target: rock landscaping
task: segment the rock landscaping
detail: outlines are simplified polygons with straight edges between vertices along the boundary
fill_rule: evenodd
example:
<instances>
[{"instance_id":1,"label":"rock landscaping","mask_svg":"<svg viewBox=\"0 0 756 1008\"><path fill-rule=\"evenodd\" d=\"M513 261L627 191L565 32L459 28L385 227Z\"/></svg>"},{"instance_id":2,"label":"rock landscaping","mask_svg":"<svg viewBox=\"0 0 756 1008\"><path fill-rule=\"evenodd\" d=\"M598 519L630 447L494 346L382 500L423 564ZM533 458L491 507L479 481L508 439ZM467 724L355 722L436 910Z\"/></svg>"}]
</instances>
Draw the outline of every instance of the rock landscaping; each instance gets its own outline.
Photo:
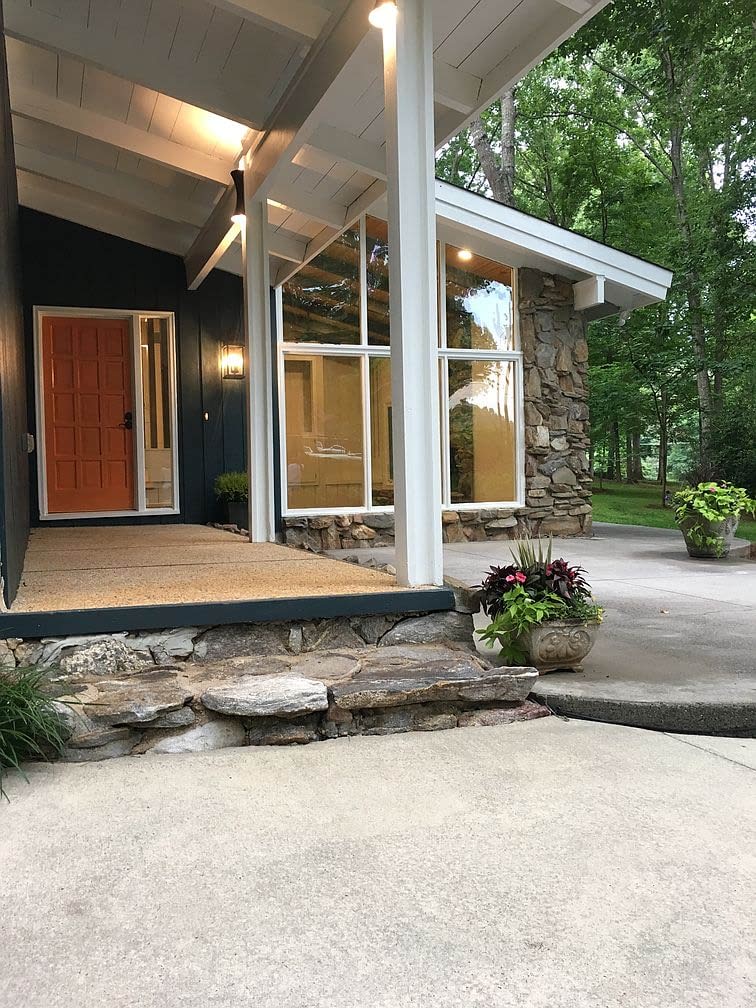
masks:
<instances>
[{"instance_id":1,"label":"rock landscaping","mask_svg":"<svg viewBox=\"0 0 756 1008\"><path fill-rule=\"evenodd\" d=\"M110 675L103 667L85 662L87 647L65 668L50 668L45 685L70 732L62 759L78 762L98 760L131 754L195 752L234 746L300 744L357 735L381 735L399 732L496 725L547 716L547 709L527 699L538 673L530 668L493 668L463 643L372 645L311 653L239 656L204 662L190 661L159 667L145 663L124 668L112 663Z\"/></svg>"}]
</instances>

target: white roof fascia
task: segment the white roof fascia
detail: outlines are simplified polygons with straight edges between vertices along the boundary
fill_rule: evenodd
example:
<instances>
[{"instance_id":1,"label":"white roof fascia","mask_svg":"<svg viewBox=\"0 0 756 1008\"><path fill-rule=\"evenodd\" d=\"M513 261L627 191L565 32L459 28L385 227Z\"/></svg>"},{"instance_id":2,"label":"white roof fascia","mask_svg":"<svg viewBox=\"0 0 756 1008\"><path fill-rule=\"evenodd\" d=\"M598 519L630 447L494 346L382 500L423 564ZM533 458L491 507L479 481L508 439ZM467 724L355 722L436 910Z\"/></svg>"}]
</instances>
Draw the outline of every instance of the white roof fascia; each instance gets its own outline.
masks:
<instances>
[{"instance_id":1,"label":"white roof fascia","mask_svg":"<svg viewBox=\"0 0 756 1008\"><path fill-rule=\"evenodd\" d=\"M478 195L437 180L436 185L436 208L440 231L443 222L469 234L478 234L494 242L501 250L499 256L512 265L549 269L570 279L578 280L592 276L605 277L605 303L629 310L665 299L673 276L672 272L664 268Z\"/></svg>"},{"instance_id":2,"label":"white roof fascia","mask_svg":"<svg viewBox=\"0 0 756 1008\"><path fill-rule=\"evenodd\" d=\"M515 267L531 267L562 276L578 283L588 278L603 278L596 286L596 292L603 288L601 304L594 298L586 309L586 317L594 319L633 309L665 300L673 275L670 270L501 204L485 197L436 180L436 210L438 234L441 240L463 244L466 238L478 240L475 251ZM370 205L361 208L374 215L387 219L386 197L384 192Z\"/></svg>"}]
</instances>

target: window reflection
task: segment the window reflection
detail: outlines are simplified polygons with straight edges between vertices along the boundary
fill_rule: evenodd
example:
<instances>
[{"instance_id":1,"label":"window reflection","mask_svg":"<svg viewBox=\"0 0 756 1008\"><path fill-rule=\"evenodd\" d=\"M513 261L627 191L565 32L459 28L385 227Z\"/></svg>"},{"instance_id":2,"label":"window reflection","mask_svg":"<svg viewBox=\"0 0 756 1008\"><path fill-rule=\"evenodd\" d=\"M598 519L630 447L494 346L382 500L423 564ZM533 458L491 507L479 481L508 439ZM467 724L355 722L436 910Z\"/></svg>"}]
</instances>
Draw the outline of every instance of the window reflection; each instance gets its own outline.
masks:
<instances>
[{"instance_id":1,"label":"window reflection","mask_svg":"<svg viewBox=\"0 0 756 1008\"><path fill-rule=\"evenodd\" d=\"M150 508L170 508L174 505L172 434L171 429L170 357L168 319L164 317L140 319L140 340L142 372L142 396L143 400L146 506Z\"/></svg>"},{"instance_id":2,"label":"window reflection","mask_svg":"<svg viewBox=\"0 0 756 1008\"><path fill-rule=\"evenodd\" d=\"M373 507L393 506L394 500L393 447L392 443L393 425L391 391L391 363L388 357L374 357L369 362L370 370L371 461L372 497Z\"/></svg>"},{"instance_id":3,"label":"window reflection","mask_svg":"<svg viewBox=\"0 0 756 1008\"><path fill-rule=\"evenodd\" d=\"M390 346L389 314L388 226L386 222L370 217L366 217L366 258L367 292L368 342L373 345Z\"/></svg>"},{"instance_id":4,"label":"window reflection","mask_svg":"<svg viewBox=\"0 0 756 1008\"><path fill-rule=\"evenodd\" d=\"M512 273L508 267L474 254L467 260L460 259L460 249L453 246L446 246L446 299L447 347L456 349L495 350L504 351L513 350Z\"/></svg>"},{"instance_id":5,"label":"window reflection","mask_svg":"<svg viewBox=\"0 0 756 1008\"><path fill-rule=\"evenodd\" d=\"M517 497L516 478L517 455L516 450L516 386L515 365L512 361L448 359L449 403L450 486L452 503L486 503L515 501Z\"/></svg>"},{"instance_id":6,"label":"window reflection","mask_svg":"<svg viewBox=\"0 0 756 1008\"><path fill-rule=\"evenodd\" d=\"M308 342L355 345L360 343L359 231L353 229L346 231L282 287L284 339L290 342Z\"/></svg>"},{"instance_id":7,"label":"window reflection","mask_svg":"<svg viewBox=\"0 0 756 1008\"><path fill-rule=\"evenodd\" d=\"M287 356L285 362L285 400L288 506L293 509L309 508L362 507L364 502L363 443L361 364L359 357L312 355Z\"/></svg>"}]
</instances>

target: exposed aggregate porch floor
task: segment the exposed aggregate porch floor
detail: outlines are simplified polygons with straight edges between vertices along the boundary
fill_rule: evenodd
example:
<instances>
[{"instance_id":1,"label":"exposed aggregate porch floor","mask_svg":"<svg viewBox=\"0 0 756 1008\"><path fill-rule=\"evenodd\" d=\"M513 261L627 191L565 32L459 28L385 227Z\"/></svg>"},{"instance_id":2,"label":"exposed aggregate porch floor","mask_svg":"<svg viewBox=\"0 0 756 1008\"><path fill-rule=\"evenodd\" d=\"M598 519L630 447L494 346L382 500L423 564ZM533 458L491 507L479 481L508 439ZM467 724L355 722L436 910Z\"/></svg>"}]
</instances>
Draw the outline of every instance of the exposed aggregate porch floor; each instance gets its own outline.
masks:
<instances>
[{"instance_id":1,"label":"exposed aggregate porch floor","mask_svg":"<svg viewBox=\"0 0 756 1008\"><path fill-rule=\"evenodd\" d=\"M46 612L111 607L284 598L295 596L342 595L400 590L393 575L274 544L252 544L237 535L213 528L191 525L114 526L32 529L20 590L11 610L15 612Z\"/></svg>"}]
</instances>

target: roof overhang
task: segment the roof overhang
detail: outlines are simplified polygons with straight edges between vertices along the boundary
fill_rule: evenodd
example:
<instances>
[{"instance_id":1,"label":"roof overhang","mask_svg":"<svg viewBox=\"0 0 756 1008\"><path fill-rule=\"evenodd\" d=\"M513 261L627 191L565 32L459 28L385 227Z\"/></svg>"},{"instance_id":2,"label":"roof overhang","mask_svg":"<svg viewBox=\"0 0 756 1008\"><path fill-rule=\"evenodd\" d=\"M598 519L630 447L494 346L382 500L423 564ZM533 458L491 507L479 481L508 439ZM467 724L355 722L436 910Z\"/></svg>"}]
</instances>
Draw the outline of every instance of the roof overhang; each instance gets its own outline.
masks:
<instances>
[{"instance_id":1,"label":"roof overhang","mask_svg":"<svg viewBox=\"0 0 756 1008\"><path fill-rule=\"evenodd\" d=\"M576 293L576 303L582 298L582 311L592 320L627 311L664 300L674 276L670 270L468 191L436 181L436 207L439 235L446 240L461 242L475 238L476 250L515 267L530 267L562 276L582 285ZM591 285L587 281L596 278Z\"/></svg>"}]
</instances>

